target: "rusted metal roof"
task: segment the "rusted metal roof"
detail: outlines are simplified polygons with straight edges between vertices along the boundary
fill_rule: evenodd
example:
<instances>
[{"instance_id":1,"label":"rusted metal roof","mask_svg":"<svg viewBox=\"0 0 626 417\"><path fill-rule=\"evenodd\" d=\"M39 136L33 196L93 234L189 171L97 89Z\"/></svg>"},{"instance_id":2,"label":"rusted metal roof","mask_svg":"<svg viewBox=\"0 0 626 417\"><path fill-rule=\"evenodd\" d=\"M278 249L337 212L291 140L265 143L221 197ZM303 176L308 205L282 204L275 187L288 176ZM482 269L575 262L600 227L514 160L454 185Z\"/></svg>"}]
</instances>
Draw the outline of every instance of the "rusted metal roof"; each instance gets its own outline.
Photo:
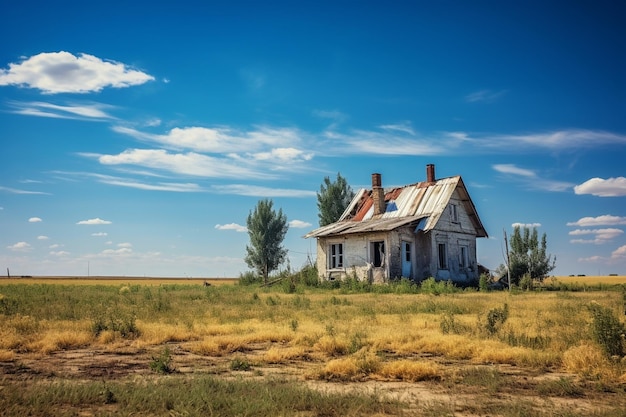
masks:
<instances>
[{"instance_id":1,"label":"rusted metal roof","mask_svg":"<svg viewBox=\"0 0 626 417\"><path fill-rule=\"evenodd\" d=\"M380 231L389 231L403 226L420 223L421 229L427 232L434 228L456 189L476 230L476 237L487 237L487 233L479 218L474 205L460 176L440 179L431 183L423 182L385 190L385 202L386 210L383 214L374 215L374 204L372 196L372 190L361 189L354 198L339 220L332 224L319 228L308 233L304 238L338 236L350 234Z\"/></svg>"}]
</instances>

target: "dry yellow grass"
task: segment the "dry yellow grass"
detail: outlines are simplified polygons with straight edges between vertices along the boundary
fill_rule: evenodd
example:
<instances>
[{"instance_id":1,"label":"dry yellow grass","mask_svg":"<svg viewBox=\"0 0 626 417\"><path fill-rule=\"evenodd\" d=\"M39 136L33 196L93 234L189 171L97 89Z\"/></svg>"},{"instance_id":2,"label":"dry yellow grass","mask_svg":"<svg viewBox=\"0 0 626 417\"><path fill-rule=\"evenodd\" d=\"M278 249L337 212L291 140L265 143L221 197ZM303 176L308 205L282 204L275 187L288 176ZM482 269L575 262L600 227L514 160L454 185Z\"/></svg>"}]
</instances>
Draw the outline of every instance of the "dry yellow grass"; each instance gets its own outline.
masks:
<instances>
[{"instance_id":1,"label":"dry yellow grass","mask_svg":"<svg viewBox=\"0 0 626 417\"><path fill-rule=\"evenodd\" d=\"M37 276L23 278L14 277L8 278L6 277L0 278L0 284L46 284L69 285L147 285L151 286L170 285L196 285L203 286L205 281L211 285L233 285L238 282L238 278L169 278L147 277L109 277L105 276L81 277L55 276Z\"/></svg>"},{"instance_id":2,"label":"dry yellow grass","mask_svg":"<svg viewBox=\"0 0 626 417\"><path fill-rule=\"evenodd\" d=\"M622 275L614 276L609 275L607 276L598 275L596 276L561 276L553 277L557 280L564 283L572 283L592 285L601 284L609 284L613 285L620 284L626 284L626 275ZM548 277L548 282L550 279Z\"/></svg>"},{"instance_id":3,"label":"dry yellow grass","mask_svg":"<svg viewBox=\"0 0 626 417\"><path fill-rule=\"evenodd\" d=\"M441 371L438 365L429 361L421 361L400 360L384 363L379 372L380 375L387 378L396 379L406 381L415 382L432 379L438 379L441 375Z\"/></svg>"}]
</instances>

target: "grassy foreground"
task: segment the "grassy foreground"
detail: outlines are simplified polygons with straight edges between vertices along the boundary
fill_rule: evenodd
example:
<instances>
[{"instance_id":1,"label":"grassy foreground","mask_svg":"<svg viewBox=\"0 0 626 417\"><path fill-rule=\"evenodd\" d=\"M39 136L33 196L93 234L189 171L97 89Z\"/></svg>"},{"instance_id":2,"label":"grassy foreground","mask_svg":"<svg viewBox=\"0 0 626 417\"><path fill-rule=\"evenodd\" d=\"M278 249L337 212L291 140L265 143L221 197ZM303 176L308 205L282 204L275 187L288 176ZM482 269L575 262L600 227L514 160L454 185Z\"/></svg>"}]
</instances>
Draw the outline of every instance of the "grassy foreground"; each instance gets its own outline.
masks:
<instances>
[{"instance_id":1,"label":"grassy foreground","mask_svg":"<svg viewBox=\"0 0 626 417\"><path fill-rule=\"evenodd\" d=\"M565 290L553 282L553 291L521 292L493 292L459 291L443 285L420 289L404 283L379 291L348 285L333 289L287 286L264 288L258 286L132 283L77 285L40 283L16 284L0 281L0 363L5 371L0 380L0 407L5 415L48 415L52 403L56 415L138 414L143 415L415 415L554 415L554 408L545 410L546 401L563 409L562 415L618 416L626 407L626 359L606 347L623 348L624 341L598 337L598 328L606 330L623 323L626 294L621 287L570 286ZM38 367L62 354L68 358L88 352L140 359L134 371L107 376ZM335 387L364 387L369 383L400 383L408 392L418 386L448 395L447 399L435 396L426 400L384 395L382 391L341 390ZM184 357L192 357L198 366L182 366ZM515 372L523 372L525 379L516 379Z\"/></svg>"}]
</instances>

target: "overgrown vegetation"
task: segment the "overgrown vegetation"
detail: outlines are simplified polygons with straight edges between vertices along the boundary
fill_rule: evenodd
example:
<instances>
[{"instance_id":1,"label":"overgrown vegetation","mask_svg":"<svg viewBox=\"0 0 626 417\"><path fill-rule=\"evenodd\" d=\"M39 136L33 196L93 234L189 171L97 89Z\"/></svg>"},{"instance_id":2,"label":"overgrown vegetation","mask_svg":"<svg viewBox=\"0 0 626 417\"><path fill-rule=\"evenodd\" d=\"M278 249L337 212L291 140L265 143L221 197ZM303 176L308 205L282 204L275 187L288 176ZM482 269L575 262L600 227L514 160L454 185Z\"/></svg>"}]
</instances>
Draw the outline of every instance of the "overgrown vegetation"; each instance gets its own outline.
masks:
<instances>
[{"instance_id":1,"label":"overgrown vegetation","mask_svg":"<svg viewBox=\"0 0 626 417\"><path fill-rule=\"evenodd\" d=\"M502 381L502 375L486 366L510 365L537 370L549 369L572 373L572 377L543 384L539 389L542 396L576 396L580 389L579 380L622 395L626 389L626 361L624 357L624 323L619 313L624 307L624 295L619 287L580 291L487 292L458 288L450 283L430 279L418 284L402 278L387 285L373 285L353 279L319 284L314 266L295 272L283 271L284 279L270 287L257 282L244 286L163 285L154 287L128 284L114 286L28 285L0 285L3 309L0 313L0 362L12 363L17 367L22 355L33 354L43 358L56 351L81 349L145 351L147 358L141 368L153 375L156 392L168 381L157 379L166 373L191 391L206 383L205 375L186 375L179 369L180 354L205 356L209 364L221 359L224 367L214 370L218 374L236 372L239 378L255 377L268 383L264 367L306 362L303 378L333 381L425 381L446 386L477 385L479 376L486 378L482 390L488 391ZM196 414L206 409L199 390L194 400L182 395L198 408L191 411L187 403L165 395L172 402L146 405L144 409L133 409L123 388L126 382L99 384L97 392L82 393L91 383L80 385L60 380L78 401L44 397L70 410L86 404L114 404L120 414ZM0 399L0 407L7 406L11 416L36 405L37 386L45 386L54 394L56 385L48 383L26 387L23 395L13 391L13 385L0 382L0 388L14 400ZM335 412L320 408L320 415L357 415L355 398L339 396L337 401L351 403ZM381 413L397 411L396 404L376 399L371 409ZM454 372L442 365L462 361L477 369ZM281 409L260 407L269 413L281 415ZM499 414L493 410L482 410L474 414ZM151 383L142 380L138 392ZM278 396L264 389L269 398Z\"/></svg>"}]
</instances>

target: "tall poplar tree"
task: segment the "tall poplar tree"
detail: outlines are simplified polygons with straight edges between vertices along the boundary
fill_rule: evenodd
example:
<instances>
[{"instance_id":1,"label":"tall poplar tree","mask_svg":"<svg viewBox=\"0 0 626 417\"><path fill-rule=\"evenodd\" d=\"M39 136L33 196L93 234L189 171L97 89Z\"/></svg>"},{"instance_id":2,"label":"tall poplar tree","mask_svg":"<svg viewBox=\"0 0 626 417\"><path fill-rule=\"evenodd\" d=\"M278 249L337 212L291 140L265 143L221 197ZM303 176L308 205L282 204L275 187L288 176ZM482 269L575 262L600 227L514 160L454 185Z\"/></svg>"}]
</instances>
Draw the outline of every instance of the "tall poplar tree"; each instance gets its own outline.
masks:
<instances>
[{"instance_id":1,"label":"tall poplar tree","mask_svg":"<svg viewBox=\"0 0 626 417\"><path fill-rule=\"evenodd\" d=\"M336 222L341 216L355 195L351 188L347 183L346 179L338 172L336 181L332 182L329 177L325 177L323 182L317 195L319 214L318 212L320 226L324 226Z\"/></svg>"},{"instance_id":2,"label":"tall poplar tree","mask_svg":"<svg viewBox=\"0 0 626 417\"><path fill-rule=\"evenodd\" d=\"M246 246L247 256L246 254L245 261L249 267L257 271L258 274L263 277L263 282L267 284L270 272L278 268L284 261L287 255L287 250L281 245L284 239L288 230L287 220L281 209L277 212L273 210L273 202L267 199L259 201L257 205L247 218L247 227L250 240L250 245Z\"/></svg>"},{"instance_id":3,"label":"tall poplar tree","mask_svg":"<svg viewBox=\"0 0 626 417\"><path fill-rule=\"evenodd\" d=\"M538 232L536 228L530 229L526 227L515 226L510 242L511 248L509 256L511 280L513 284L518 284L522 276L529 274L531 278L541 281L555 268L556 257L547 254L547 243L546 234L544 233L539 244Z\"/></svg>"}]
</instances>

